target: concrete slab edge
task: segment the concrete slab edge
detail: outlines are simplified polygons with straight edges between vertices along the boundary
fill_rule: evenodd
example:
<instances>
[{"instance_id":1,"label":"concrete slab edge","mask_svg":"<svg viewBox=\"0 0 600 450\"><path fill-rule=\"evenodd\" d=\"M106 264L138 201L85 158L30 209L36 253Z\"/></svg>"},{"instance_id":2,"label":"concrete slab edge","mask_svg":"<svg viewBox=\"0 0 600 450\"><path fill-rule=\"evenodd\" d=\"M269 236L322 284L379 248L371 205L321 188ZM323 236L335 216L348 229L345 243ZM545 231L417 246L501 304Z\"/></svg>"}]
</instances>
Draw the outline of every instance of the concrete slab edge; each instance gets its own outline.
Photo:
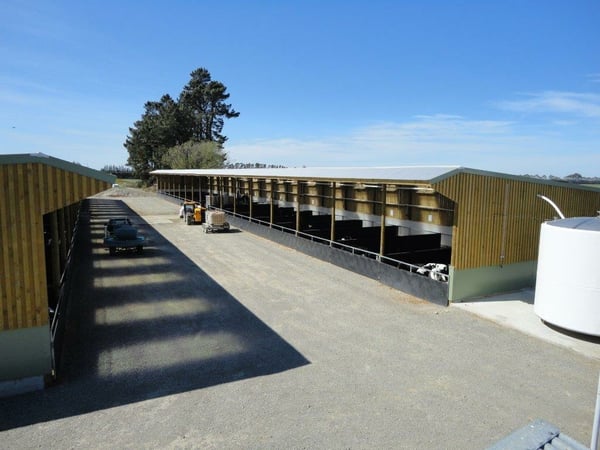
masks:
<instances>
[{"instance_id":1,"label":"concrete slab edge","mask_svg":"<svg viewBox=\"0 0 600 450\"><path fill-rule=\"evenodd\" d=\"M0 382L0 398L7 397L44 389L45 385L43 376L36 376L13 380L4 381Z\"/></svg>"}]
</instances>

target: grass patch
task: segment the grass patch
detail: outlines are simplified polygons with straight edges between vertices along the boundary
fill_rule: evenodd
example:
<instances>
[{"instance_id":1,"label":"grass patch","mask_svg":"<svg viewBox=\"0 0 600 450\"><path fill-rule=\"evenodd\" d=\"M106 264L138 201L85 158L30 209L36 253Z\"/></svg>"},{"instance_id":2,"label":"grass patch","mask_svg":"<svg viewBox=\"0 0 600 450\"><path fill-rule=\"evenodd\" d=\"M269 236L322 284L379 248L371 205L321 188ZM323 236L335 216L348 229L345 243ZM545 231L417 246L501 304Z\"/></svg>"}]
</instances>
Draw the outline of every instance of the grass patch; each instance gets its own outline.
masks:
<instances>
[{"instance_id":1,"label":"grass patch","mask_svg":"<svg viewBox=\"0 0 600 450\"><path fill-rule=\"evenodd\" d=\"M139 179L127 179L117 178L116 183L120 185L118 186L124 187L135 188L139 188L143 187L143 182Z\"/></svg>"}]
</instances>

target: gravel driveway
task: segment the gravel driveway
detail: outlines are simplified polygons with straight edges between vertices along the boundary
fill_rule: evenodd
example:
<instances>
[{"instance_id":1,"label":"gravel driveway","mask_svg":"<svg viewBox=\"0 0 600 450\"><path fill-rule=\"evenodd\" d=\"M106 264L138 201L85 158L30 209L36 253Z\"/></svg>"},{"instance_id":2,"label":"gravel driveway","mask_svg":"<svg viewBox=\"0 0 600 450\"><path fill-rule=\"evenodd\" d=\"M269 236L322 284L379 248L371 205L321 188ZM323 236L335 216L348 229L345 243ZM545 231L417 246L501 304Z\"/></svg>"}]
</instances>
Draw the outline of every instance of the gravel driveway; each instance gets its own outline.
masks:
<instances>
[{"instance_id":1,"label":"gravel driveway","mask_svg":"<svg viewBox=\"0 0 600 450\"><path fill-rule=\"evenodd\" d=\"M76 247L76 282L72 289L62 383L44 391L0 400L0 448L329 448L417 448L482 449L536 418L545 419L584 444L590 439L599 362L458 310L426 303L356 274L245 232L205 234L199 226L185 226L177 216L178 205L148 192L120 188L89 200ZM103 220L113 215L129 215L149 241L144 254L111 256L100 246Z\"/></svg>"}]
</instances>

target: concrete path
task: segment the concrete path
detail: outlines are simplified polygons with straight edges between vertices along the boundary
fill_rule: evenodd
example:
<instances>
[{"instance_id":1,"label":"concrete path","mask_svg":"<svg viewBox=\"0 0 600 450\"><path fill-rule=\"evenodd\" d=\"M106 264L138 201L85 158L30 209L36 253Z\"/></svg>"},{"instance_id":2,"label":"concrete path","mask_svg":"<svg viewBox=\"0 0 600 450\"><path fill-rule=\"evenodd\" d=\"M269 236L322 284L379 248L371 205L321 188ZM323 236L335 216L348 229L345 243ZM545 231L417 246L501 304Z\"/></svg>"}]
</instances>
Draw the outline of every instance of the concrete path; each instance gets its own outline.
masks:
<instances>
[{"instance_id":1,"label":"concrete path","mask_svg":"<svg viewBox=\"0 0 600 450\"><path fill-rule=\"evenodd\" d=\"M44 391L0 400L0 447L13 449L42 447L67 448L407 448L482 449L536 418L543 418L582 443L589 443L600 361L457 309L439 307L402 294L371 280L246 233L204 234L199 226L186 226L177 218L177 205L152 195L92 198L89 219L79 239L77 281L73 289L63 383ZM100 247L101 223L110 215L129 213L150 241L144 254L111 257Z\"/></svg>"},{"instance_id":2,"label":"concrete path","mask_svg":"<svg viewBox=\"0 0 600 450\"><path fill-rule=\"evenodd\" d=\"M543 322L534 312L534 303L535 293L534 289L524 289L519 291L495 295L469 302L452 304L452 306L472 313L506 327L512 328L519 331L550 343L570 349L588 357L600 360L600 337L590 336L568 331Z\"/></svg>"}]
</instances>

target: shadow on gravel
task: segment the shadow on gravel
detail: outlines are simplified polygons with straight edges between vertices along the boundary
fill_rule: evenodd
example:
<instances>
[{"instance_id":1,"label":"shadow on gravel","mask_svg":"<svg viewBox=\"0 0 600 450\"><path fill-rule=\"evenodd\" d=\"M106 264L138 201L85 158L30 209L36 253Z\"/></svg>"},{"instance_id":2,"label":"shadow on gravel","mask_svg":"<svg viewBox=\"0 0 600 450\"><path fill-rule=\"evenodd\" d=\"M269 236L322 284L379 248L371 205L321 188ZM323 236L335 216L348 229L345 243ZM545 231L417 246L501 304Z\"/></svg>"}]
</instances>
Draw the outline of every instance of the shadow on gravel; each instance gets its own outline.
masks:
<instances>
[{"instance_id":1,"label":"shadow on gravel","mask_svg":"<svg viewBox=\"0 0 600 450\"><path fill-rule=\"evenodd\" d=\"M0 400L0 431L57 419L252 377L277 373L306 365L310 362L239 302L120 200L94 198L84 202L76 245L63 351L58 384L45 390ZM127 253L111 256L102 248L103 224L109 217L128 216L145 237L148 245L141 254Z\"/></svg>"}]
</instances>

